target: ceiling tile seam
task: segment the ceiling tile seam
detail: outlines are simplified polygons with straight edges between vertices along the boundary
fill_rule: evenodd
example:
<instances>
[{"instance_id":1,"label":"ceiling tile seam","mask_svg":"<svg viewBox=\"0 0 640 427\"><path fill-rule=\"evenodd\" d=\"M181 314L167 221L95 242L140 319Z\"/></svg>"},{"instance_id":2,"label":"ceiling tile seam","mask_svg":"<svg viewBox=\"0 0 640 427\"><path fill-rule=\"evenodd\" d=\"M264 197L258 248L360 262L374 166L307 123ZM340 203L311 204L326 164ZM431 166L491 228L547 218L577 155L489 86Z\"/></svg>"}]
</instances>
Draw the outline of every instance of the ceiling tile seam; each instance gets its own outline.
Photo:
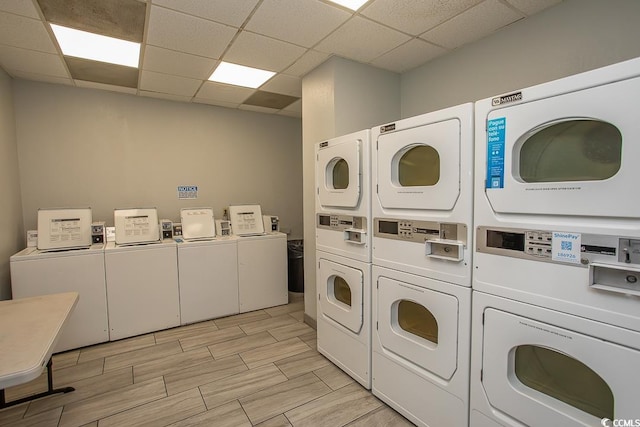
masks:
<instances>
[{"instance_id":1,"label":"ceiling tile seam","mask_svg":"<svg viewBox=\"0 0 640 427\"><path fill-rule=\"evenodd\" d=\"M212 73L213 73L229 50L233 44L237 39L241 33L244 29L246 25L254 15L259 7L263 2L263 0L259 0L253 10L249 13L247 17L241 25L237 30L234 36L227 45L226 47L217 59L215 63L208 73L210 77ZM191 99L192 102L196 98L198 94L202 89L207 81L209 81L208 78L202 81L202 82ZM234 29L236 27L230 26Z\"/></svg>"},{"instance_id":2,"label":"ceiling tile seam","mask_svg":"<svg viewBox=\"0 0 640 427\"><path fill-rule=\"evenodd\" d=\"M421 42L426 43L432 46L440 48L447 52L451 52L451 49L421 38L417 36L413 36L413 37L405 42L390 49L381 54L367 62L366 64L374 66L373 63L385 55L411 42L417 40Z\"/></svg>"},{"instance_id":3,"label":"ceiling tile seam","mask_svg":"<svg viewBox=\"0 0 640 427\"><path fill-rule=\"evenodd\" d=\"M507 0L497 0L501 3L507 7L521 15L525 18L529 16L528 14L523 11L519 9L514 5L512 4ZM523 18L521 18L516 21L513 22L516 22Z\"/></svg>"},{"instance_id":4,"label":"ceiling tile seam","mask_svg":"<svg viewBox=\"0 0 640 427\"><path fill-rule=\"evenodd\" d=\"M67 74L67 78L73 82L72 85L77 87L75 80L73 77L68 65L64 59L64 56L61 48L54 34L50 24L46 19L42 10L37 0L32 0L32 4L33 4L40 18L45 30L49 36L57 52L57 55L61 62Z\"/></svg>"},{"instance_id":5,"label":"ceiling tile seam","mask_svg":"<svg viewBox=\"0 0 640 427\"><path fill-rule=\"evenodd\" d=\"M148 45L147 41L148 39L149 26L151 10L151 3L146 1L145 2L145 16L142 42L139 55L139 60L138 69L139 71L136 91L136 95L141 95L141 88L140 90L142 79L142 67L146 53L146 48Z\"/></svg>"},{"instance_id":6,"label":"ceiling tile seam","mask_svg":"<svg viewBox=\"0 0 640 427\"><path fill-rule=\"evenodd\" d=\"M438 24L418 35L418 37L433 44L437 44L430 41L424 37L426 33L433 30L438 28L447 23L466 12L474 8L479 6L483 3L487 2L489 0L483 0L469 7L453 16ZM516 22L526 17L522 12L516 9L517 12L523 16L514 22ZM438 45L440 47L442 47L450 51L452 50ZM501 0L497 0L501 3L505 3Z\"/></svg>"}]
</instances>

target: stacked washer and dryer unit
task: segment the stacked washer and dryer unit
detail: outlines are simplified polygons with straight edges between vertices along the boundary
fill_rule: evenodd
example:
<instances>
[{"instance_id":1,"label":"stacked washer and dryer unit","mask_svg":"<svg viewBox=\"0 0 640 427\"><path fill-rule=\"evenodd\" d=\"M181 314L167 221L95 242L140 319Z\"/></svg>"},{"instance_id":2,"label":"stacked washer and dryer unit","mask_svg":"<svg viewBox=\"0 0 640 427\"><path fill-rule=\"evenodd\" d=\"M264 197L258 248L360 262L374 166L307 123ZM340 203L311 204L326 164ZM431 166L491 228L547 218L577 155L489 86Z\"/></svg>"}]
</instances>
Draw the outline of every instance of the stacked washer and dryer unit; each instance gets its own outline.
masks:
<instances>
[{"instance_id":1,"label":"stacked washer and dryer unit","mask_svg":"<svg viewBox=\"0 0 640 427\"><path fill-rule=\"evenodd\" d=\"M371 389L371 251L370 130L364 130L316 144L316 282L318 298L317 307L317 347L320 352L367 389Z\"/></svg>"},{"instance_id":2,"label":"stacked washer and dryer unit","mask_svg":"<svg viewBox=\"0 0 640 427\"><path fill-rule=\"evenodd\" d=\"M552 426L637 425L640 352L640 201L634 188L640 180L640 122L640 58L476 102L475 222L477 235L474 254L470 425L475 426Z\"/></svg>"},{"instance_id":3,"label":"stacked washer and dryer unit","mask_svg":"<svg viewBox=\"0 0 640 427\"><path fill-rule=\"evenodd\" d=\"M464 426L468 424L471 295L473 122L473 105L469 103L383 125L372 130L373 227L372 272L373 295L372 300L373 333L372 346L372 392L418 426Z\"/></svg>"}]
</instances>

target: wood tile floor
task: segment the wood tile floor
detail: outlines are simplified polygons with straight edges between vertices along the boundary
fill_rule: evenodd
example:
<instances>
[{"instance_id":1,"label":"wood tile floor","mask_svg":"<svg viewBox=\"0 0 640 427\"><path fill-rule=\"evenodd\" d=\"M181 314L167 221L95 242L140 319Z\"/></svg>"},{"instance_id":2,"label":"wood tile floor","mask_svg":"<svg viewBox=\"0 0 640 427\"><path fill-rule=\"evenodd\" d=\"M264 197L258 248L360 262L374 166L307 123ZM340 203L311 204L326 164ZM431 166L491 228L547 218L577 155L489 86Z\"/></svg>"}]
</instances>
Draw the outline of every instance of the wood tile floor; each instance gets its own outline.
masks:
<instances>
[{"instance_id":1,"label":"wood tile floor","mask_svg":"<svg viewBox=\"0 0 640 427\"><path fill-rule=\"evenodd\" d=\"M73 426L266 426L326 426L331 427L412 426L409 422L385 405L316 351L316 332L303 322L303 302L299 300L285 305L203 322L58 354L53 357L54 387L73 386L76 390L70 393L51 396L0 411L0 426L68 427ZM5 390L7 401L46 390L46 374L37 380Z\"/></svg>"}]
</instances>

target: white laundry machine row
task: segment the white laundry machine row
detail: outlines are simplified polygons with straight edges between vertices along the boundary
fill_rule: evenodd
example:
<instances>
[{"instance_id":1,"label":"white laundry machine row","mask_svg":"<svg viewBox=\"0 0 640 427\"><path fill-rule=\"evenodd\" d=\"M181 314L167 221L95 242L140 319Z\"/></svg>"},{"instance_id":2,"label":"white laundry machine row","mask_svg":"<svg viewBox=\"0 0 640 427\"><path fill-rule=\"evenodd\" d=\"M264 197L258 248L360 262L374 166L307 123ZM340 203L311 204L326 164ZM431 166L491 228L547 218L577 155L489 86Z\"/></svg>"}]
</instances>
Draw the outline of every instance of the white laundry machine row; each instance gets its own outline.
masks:
<instances>
[{"instance_id":1,"label":"white laundry machine row","mask_svg":"<svg viewBox=\"0 0 640 427\"><path fill-rule=\"evenodd\" d=\"M20 298L74 291L79 293L80 297L73 312L67 322L60 338L54 350L55 353L108 341L109 335L105 273L104 244L96 244L87 249L68 250L48 252L30 246L10 257L11 282L13 298Z\"/></svg>"},{"instance_id":2,"label":"white laundry machine row","mask_svg":"<svg viewBox=\"0 0 640 427\"><path fill-rule=\"evenodd\" d=\"M316 287L318 295L317 312L317 350L367 389L371 389L371 264L323 251L316 251L317 264Z\"/></svg>"},{"instance_id":3,"label":"white laundry machine row","mask_svg":"<svg viewBox=\"0 0 640 427\"><path fill-rule=\"evenodd\" d=\"M287 234L279 232L272 232L259 235L237 237L237 255L239 312L243 313L269 307L287 304L289 295L287 281ZM262 225L261 214L259 218Z\"/></svg>"},{"instance_id":4,"label":"white laundry machine row","mask_svg":"<svg viewBox=\"0 0 640 427\"><path fill-rule=\"evenodd\" d=\"M239 313L238 278L238 262L237 239L234 235L225 237L207 240L186 240L177 244L180 305L180 323L183 325Z\"/></svg>"},{"instance_id":5,"label":"white laundry machine row","mask_svg":"<svg viewBox=\"0 0 640 427\"><path fill-rule=\"evenodd\" d=\"M453 285L442 281L373 265L372 269L373 295L372 392L379 398L418 426L468 426L469 402L469 374L470 346L471 288Z\"/></svg>"},{"instance_id":6,"label":"white laundry machine row","mask_svg":"<svg viewBox=\"0 0 640 427\"><path fill-rule=\"evenodd\" d=\"M640 108L640 58L476 102L476 144L474 222L476 227L473 282L474 300L471 387L471 424L479 426L510 425L601 425L601 419L638 418L637 404L627 400L636 393L640 322L640 208L636 197L630 197L629 186L640 180L636 160L640 158L640 129L635 112Z\"/></svg>"},{"instance_id":7,"label":"white laundry machine row","mask_svg":"<svg viewBox=\"0 0 640 427\"><path fill-rule=\"evenodd\" d=\"M639 417L637 388L640 381L640 332L631 330L537 306L480 292L473 291L473 331L471 373L471 398L470 425L476 427L583 426L637 425ZM613 420L620 420L621 424L613 424Z\"/></svg>"},{"instance_id":8,"label":"white laundry machine row","mask_svg":"<svg viewBox=\"0 0 640 427\"><path fill-rule=\"evenodd\" d=\"M177 253L176 242L172 240L165 240L143 245L117 245L113 242L108 242L104 252L110 334L110 339L115 340L174 327L180 325L180 314Z\"/></svg>"},{"instance_id":9,"label":"white laundry machine row","mask_svg":"<svg viewBox=\"0 0 640 427\"><path fill-rule=\"evenodd\" d=\"M316 196L315 200L316 212L316 249L344 256L364 262L371 262L371 233L372 229L371 216L370 172L371 152L370 131L368 129L324 141L316 145Z\"/></svg>"},{"instance_id":10,"label":"white laundry machine row","mask_svg":"<svg viewBox=\"0 0 640 427\"><path fill-rule=\"evenodd\" d=\"M473 104L469 103L386 124L372 129L373 152L372 161L373 198L372 202L373 230L372 262L376 265L429 277L463 286L471 286L473 174Z\"/></svg>"}]
</instances>

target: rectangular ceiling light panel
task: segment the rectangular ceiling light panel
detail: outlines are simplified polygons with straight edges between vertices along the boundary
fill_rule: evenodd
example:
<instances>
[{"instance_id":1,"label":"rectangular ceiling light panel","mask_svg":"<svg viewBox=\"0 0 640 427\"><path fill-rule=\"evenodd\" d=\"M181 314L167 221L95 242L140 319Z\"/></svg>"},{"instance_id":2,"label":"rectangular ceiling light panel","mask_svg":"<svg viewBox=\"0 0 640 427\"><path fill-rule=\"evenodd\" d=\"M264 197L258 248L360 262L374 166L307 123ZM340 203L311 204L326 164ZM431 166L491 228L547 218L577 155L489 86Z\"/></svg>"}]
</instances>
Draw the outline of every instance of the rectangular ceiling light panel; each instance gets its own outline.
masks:
<instances>
[{"instance_id":1,"label":"rectangular ceiling light panel","mask_svg":"<svg viewBox=\"0 0 640 427\"><path fill-rule=\"evenodd\" d=\"M209 78L208 80L216 82L252 88L257 88L272 77L275 73L270 71L253 68L225 62L221 62Z\"/></svg>"},{"instance_id":2,"label":"rectangular ceiling light panel","mask_svg":"<svg viewBox=\"0 0 640 427\"><path fill-rule=\"evenodd\" d=\"M363 5L369 1L370 0L329 0L332 2L340 5L350 9L354 11L356 11Z\"/></svg>"},{"instance_id":3,"label":"rectangular ceiling light panel","mask_svg":"<svg viewBox=\"0 0 640 427\"><path fill-rule=\"evenodd\" d=\"M132 42L87 32L61 26L54 24L50 24L62 51L65 56L69 56L114 64L137 68L139 63L140 44Z\"/></svg>"}]
</instances>

